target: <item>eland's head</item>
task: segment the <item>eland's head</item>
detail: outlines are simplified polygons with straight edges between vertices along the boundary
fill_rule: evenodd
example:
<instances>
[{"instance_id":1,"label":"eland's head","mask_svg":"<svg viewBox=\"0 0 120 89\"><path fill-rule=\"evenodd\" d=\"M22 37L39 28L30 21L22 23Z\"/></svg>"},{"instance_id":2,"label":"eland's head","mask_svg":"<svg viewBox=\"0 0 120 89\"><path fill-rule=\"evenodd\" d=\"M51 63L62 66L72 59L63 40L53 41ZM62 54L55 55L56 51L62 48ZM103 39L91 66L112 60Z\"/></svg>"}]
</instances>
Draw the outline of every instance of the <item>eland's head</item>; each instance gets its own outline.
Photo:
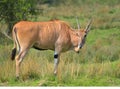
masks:
<instances>
[{"instance_id":1,"label":"eland's head","mask_svg":"<svg viewBox=\"0 0 120 89\"><path fill-rule=\"evenodd\" d=\"M87 35L88 35L88 33L90 30L92 20L91 18L87 25L85 29L82 29L80 26L80 24L76 16L77 26L78 24L78 29L76 29L77 31L76 30L76 34L78 37L78 43L77 48L76 46L74 50L78 53L79 53L79 49L81 49L85 43Z\"/></svg>"}]
</instances>

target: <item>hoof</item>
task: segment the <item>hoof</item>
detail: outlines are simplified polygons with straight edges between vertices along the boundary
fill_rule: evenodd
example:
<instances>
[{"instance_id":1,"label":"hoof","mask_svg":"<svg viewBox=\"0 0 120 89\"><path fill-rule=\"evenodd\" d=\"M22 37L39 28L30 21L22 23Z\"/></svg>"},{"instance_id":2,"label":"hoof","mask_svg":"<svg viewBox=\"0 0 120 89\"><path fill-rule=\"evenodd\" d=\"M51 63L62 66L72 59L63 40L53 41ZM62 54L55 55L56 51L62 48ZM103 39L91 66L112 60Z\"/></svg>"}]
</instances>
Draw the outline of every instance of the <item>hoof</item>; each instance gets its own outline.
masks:
<instances>
[{"instance_id":1,"label":"hoof","mask_svg":"<svg viewBox=\"0 0 120 89\"><path fill-rule=\"evenodd\" d=\"M57 74L56 70L54 73L55 77Z\"/></svg>"},{"instance_id":2,"label":"hoof","mask_svg":"<svg viewBox=\"0 0 120 89\"><path fill-rule=\"evenodd\" d=\"M57 76L56 72L55 74L54 72L54 76Z\"/></svg>"},{"instance_id":3,"label":"hoof","mask_svg":"<svg viewBox=\"0 0 120 89\"><path fill-rule=\"evenodd\" d=\"M15 80L18 81L19 80L19 76L16 76Z\"/></svg>"}]
</instances>

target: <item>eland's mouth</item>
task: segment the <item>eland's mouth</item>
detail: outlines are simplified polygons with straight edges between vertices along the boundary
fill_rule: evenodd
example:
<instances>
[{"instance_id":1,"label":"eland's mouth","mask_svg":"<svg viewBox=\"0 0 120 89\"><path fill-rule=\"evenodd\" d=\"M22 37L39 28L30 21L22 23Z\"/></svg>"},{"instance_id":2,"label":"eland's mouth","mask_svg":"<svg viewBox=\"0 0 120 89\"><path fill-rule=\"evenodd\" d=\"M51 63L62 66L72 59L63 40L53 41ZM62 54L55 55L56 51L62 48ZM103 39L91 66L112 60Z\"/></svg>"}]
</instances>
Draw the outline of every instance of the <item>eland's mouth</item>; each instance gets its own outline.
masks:
<instances>
[{"instance_id":1,"label":"eland's mouth","mask_svg":"<svg viewBox=\"0 0 120 89\"><path fill-rule=\"evenodd\" d=\"M75 52L78 53L79 53L79 51Z\"/></svg>"},{"instance_id":2,"label":"eland's mouth","mask_svg":"<svg viewBox=\"0 0 120 89\"><path fill-rule=\"evenodd\" d=\"M74 50L76 53L79 53L79 48L77 47L75 47Z\"/></svg>"}]
</instances>

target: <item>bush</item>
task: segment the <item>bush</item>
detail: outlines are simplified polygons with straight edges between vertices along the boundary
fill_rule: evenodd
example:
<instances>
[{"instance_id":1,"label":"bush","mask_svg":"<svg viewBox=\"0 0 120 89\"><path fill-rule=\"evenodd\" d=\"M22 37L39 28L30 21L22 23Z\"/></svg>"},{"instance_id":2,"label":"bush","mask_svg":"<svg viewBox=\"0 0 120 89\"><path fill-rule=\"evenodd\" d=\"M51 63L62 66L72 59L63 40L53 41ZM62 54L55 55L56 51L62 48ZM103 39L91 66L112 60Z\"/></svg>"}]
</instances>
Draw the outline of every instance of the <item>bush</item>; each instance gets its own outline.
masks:
<instances>
[{"instance_id":1,"label":"bush","mask_svg":"<svg viewBox=\"0 0 120 89\"><path fill-rule=\"evenodd\" d=\"M35 14L35 7L36 3L35 2L37 1L33 0L16 0L18 1L14 0L4 0L0 1L0 22L5 22L7 25L8 23L8 27L11 31L13 24L15 24L17 21L24 20L28 19L28 15L31 14ZM11 32L10 30L9 33Z\"/></svg>"}]
</instances>

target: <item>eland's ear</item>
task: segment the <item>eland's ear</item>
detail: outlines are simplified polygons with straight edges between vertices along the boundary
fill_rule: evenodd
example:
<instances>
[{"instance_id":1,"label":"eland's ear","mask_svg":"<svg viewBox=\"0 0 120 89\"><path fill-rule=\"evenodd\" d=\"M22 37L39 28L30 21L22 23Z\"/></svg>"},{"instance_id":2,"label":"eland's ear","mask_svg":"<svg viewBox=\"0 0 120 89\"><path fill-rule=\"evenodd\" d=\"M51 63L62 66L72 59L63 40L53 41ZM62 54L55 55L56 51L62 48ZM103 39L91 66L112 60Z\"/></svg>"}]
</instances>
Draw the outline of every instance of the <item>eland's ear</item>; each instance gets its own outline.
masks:
<instances>
[{"instance_id":1,"label":"eland's ear","mask_svg":"<svg viewBox=\"0 0 120 89\"><path fill-rule=\"evenodd\" d=\"M91 18L87 25L85 29L85 31L87 34L90 30L91 25L92 21L92 20Z\"/></svg>"}]
</instances>

